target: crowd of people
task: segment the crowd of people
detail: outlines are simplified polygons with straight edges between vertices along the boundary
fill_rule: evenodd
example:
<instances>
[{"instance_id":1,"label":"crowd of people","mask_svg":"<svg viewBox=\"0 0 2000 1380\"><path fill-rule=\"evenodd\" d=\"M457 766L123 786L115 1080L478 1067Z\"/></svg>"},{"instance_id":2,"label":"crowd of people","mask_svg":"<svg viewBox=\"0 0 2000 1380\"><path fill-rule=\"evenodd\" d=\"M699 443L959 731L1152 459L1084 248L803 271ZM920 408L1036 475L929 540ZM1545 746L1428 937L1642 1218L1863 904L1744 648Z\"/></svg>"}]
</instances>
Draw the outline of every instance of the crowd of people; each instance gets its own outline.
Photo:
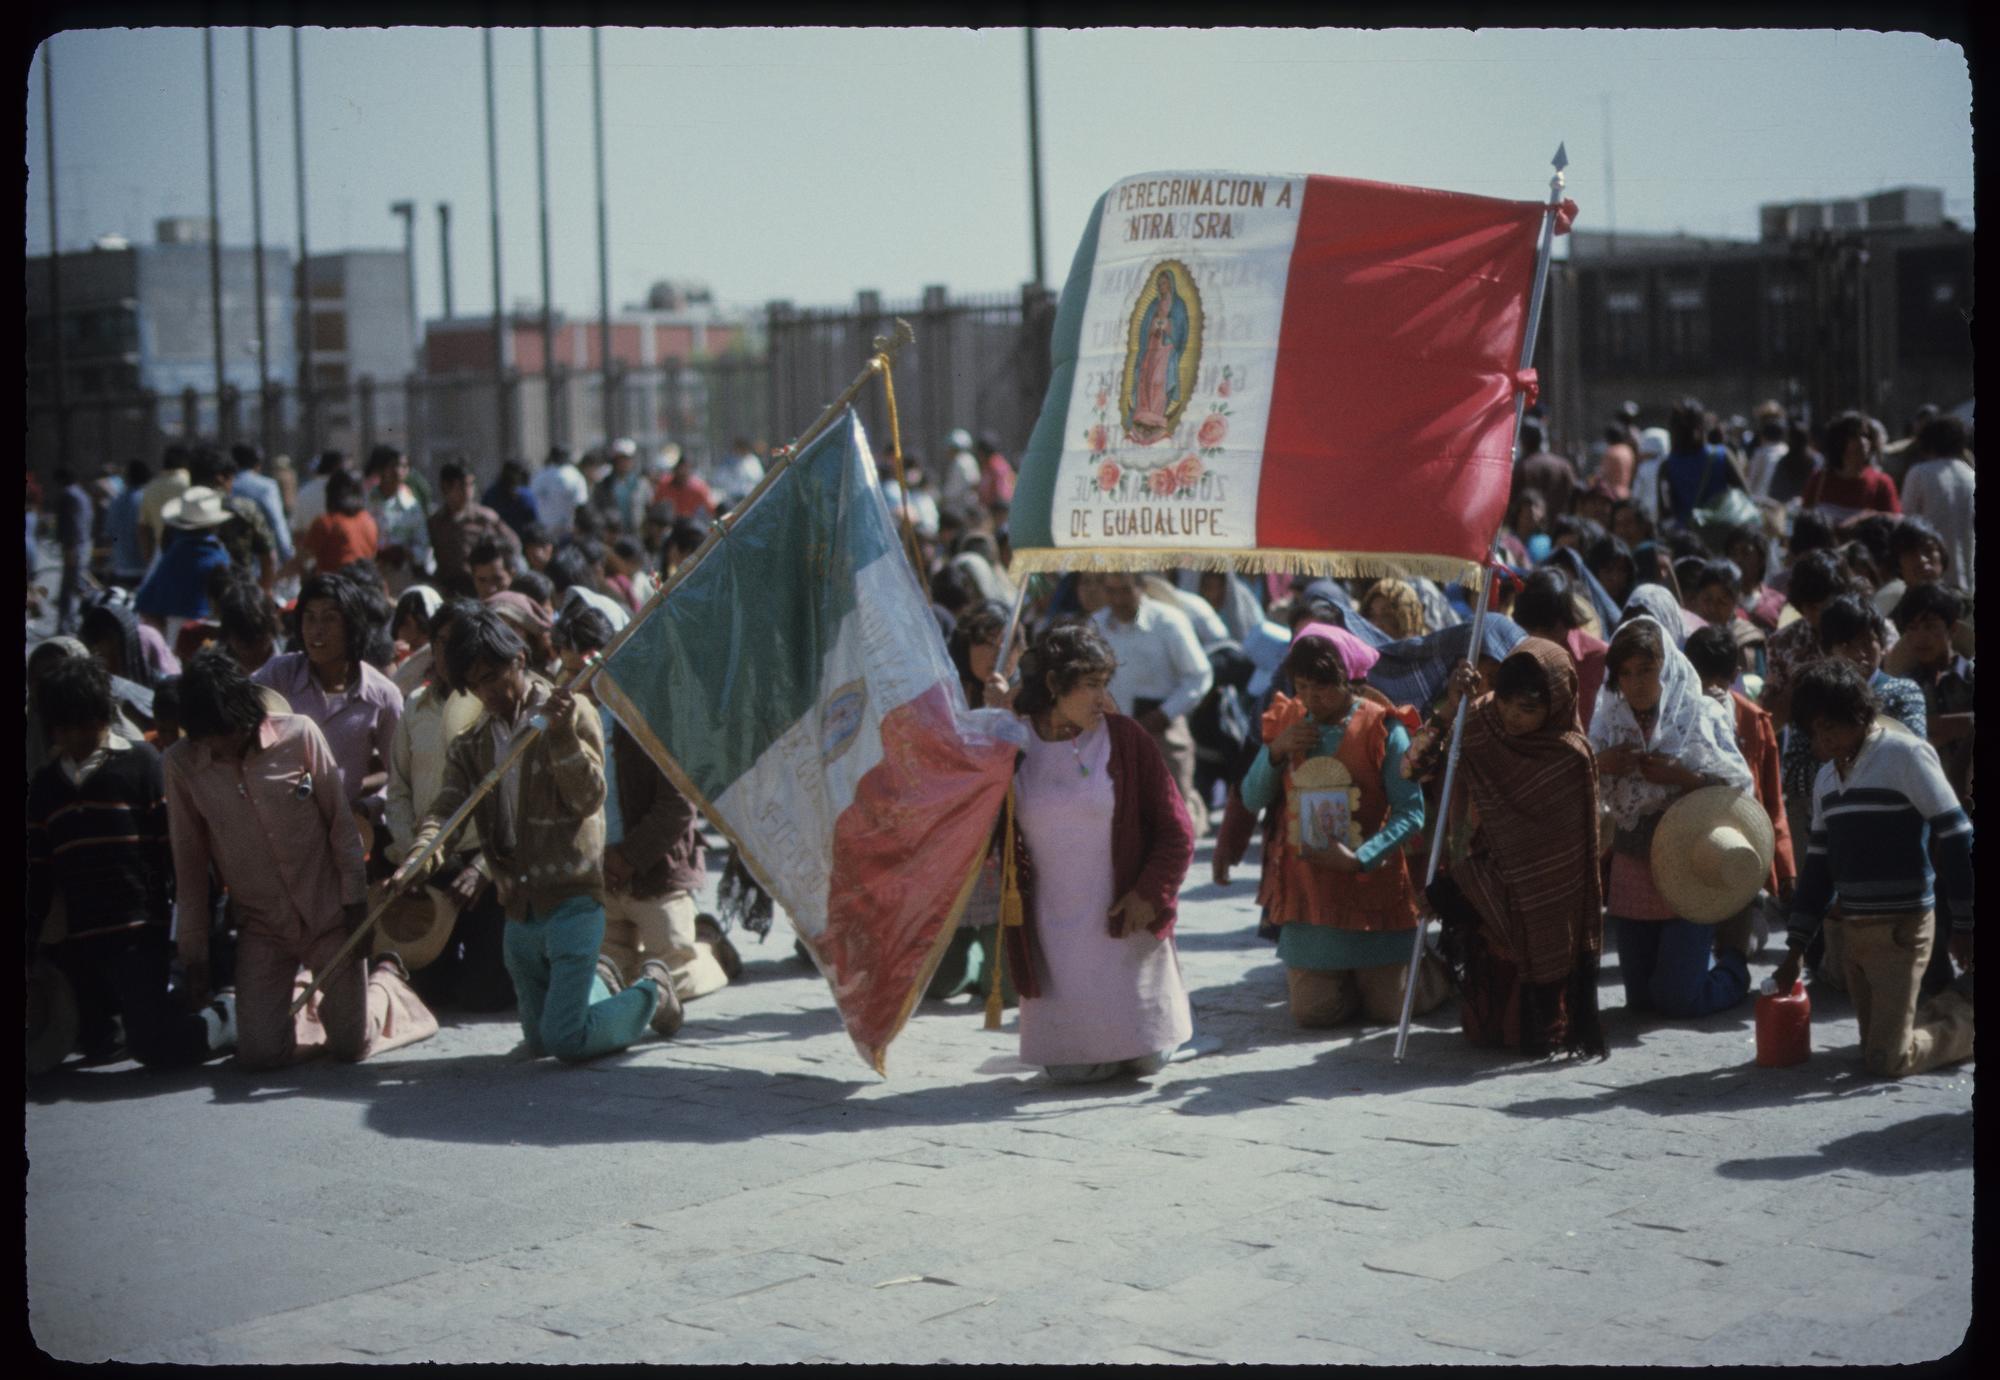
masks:
<instances>
[{"instance_id":1,"label":"crowd of people","mask_svg":"<svg viewBox=\"0 0 2000 1380\"><path fill-rule=\"evenodd\" d=\"M927 995L1018 1007L1022 1059L1066 1083L1157 1072L1193 1031L1172 930L1197 841L1213 834L1212 882L1227 887L1261 831L1257 897L1299 1027L1392 1022L1456 1002L1467 1039L1527 1056L1606 1054L1597 975L1608 938L1634 1015L1683 1020L1739 1007L1773 936L1779 990L1804 976L1852 998L1868 1070L1893 1077L1965 1059L1972 1050L1973 475L1966 428L1931 411L1899 442L1858 412L1813 428L1774 405L1724 423L1685 399L1649 428L1629 405L1585 456L1553 454L1529 421L1486 591L1384 567L1352 580L1187 570L1015 579L1006 527L1014 474L995 437L952 432L940 463L883 461L884 496L905 526L968 705L1007 708L1031 727L1013 793ZM169 448L157 476L137 461L92 491L63 474L46 503L64 556L55 635L29 651L29 961L57 966L77 994L83 1055L185 1065L233 1048L241 1065L271 1068L324 1049L349 1060L428 1036L440 1010L518 1011L524 1057L586 1058L680 1029L685 1006L741 974L730 929L766 930L771 906L737 858L724 867L718 918L696 908L708 870L697 812L614 715L562 683L603 649L766 471L747 441L711 465L618 441L579 459L557 449L536 472L509 462L483 491L465 464L439 466L433 490L394 449L321 457L308 480L251 449ZM442 849L426 849L531 723L543 731ZM368 905L393 897L368 956L320 973ZM291 1018L292 995L317 972L321 998ZM1414 964L1416 931L1435 916L1442 935Z\"/></svg>"}]
</instances>

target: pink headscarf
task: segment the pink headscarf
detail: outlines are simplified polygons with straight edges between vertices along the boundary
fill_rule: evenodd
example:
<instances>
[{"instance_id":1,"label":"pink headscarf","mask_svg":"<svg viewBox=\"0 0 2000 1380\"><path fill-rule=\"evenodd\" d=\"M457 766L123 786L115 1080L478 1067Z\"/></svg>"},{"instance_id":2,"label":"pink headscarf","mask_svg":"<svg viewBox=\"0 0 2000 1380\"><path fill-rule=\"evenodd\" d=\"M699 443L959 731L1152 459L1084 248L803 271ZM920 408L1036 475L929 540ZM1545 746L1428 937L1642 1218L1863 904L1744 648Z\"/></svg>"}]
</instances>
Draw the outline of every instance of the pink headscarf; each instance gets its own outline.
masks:
<instances>
[{"instance_id":1,"label":"pink headscarf","mask_svg":"<svg viewBox=\"0 0 2000 1380\"><path fill-rule=\"evenodd\" d=\"M1313 636L1326 639L1335 645L1350 681L1360 681L1379 660L1379 652L1347 630L1328 622L1308 622L1296 630L1292 640L1294 644L1302 637Z\"/></svg>"},{"instance_id":2,"label":"pink headscarf","mask_svg":"<svg viewBox=\"0 0 2000 1380\"><path fill-rule=\"evenodd\" d=\"M547 611L537 602L523 593L511 589L497 592L486 597L483 603L504 618L523 626L532 626L545 633L551 630L554 622Z\"/></svg>"}]
</instances>

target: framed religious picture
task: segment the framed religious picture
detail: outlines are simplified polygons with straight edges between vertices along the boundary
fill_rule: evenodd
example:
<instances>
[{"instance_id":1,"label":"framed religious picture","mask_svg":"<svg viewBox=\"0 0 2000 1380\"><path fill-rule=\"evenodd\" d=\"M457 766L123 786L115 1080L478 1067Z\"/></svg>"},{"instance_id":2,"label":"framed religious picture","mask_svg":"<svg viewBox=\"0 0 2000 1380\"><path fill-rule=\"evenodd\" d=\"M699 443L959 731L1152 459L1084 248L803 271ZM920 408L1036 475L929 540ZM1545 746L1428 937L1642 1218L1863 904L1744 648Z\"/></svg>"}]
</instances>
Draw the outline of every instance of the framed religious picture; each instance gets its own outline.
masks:
<instances>
[{"instance_id":1,"label":"framed religious picture","mask_svg":"<svg viewBox=\"0 0 2000 1380\"><path fill-rule=\"evenodd\" d=\"M1357 815L1359 792L1346 766L1333 756L1310 757L1293 769L1288 781L1289 836L1295 853L1325 851L1335 840L1357 849L1362 841Z\"/></svg>"}]
</instances>

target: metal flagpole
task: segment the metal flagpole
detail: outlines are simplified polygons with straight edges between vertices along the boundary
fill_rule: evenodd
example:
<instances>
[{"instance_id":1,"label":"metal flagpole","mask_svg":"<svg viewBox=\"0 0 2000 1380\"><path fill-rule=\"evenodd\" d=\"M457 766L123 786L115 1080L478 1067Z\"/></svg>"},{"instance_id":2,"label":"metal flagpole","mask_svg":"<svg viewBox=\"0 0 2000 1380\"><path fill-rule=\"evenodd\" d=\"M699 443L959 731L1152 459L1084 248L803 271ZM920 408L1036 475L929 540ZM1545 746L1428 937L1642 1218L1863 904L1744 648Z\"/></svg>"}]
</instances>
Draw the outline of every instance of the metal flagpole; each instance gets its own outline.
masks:
<instances>
[{"instance_id":1,"label":"metal flagpole","mask_svg":"<svg viewBox=\"0 0 2000 1380\"><path fill-rule=\"evenodd\" d=\"M219 184L217 162L213 27L203 27L206 151L209 221L209 269L212 342L215 381L216 435L223 444L234 438L226 434L227 413L225 404L226 370L221 273L221 235L219 219Z\"/></svg>"},{"instance_id":2,"label":"metal flagpole","mask_svg":"<svg viewBox=\"0 0 2000 1380\"><path fill-rule=\"evenodd\" d=\"M859 375L792 444L774 453L772 466L742 502L712 525L707 536L605 647L560 688L574 693L582 691L602 666L637 631L786 470L800 451L837 419L843 409L879 374L885 373L893 356L915 338L907 323L898 318L892 336L875 338L875 351ZM445 822L430 843L399 866L398 871L420 872L469 818L475 806L493 789L547 727L546 717L537 712L507 751ZM397 898L393 891L367 916L289 1008L295 1017L330 973L335 972L372 930Z\"/></svg>"},{"instance_id":3,"label":"metal flagpole","mask_svg":"<svg viewBox=\"0 0 2000 1380\"><path fill-rule=\"evenodd\" d=\"M551 294L551 251L549 221L544 49L543 28L537 25L533 32L533 42L536 130L536 154L540 232L540 268L542 299L540 326L545 401L544 431L552 445L557 437L558 387L555 358L555 335ZM562 439L568 440L566 427Z\"/></svg>"},{"instance_id":4,"label":"metal flagpole","mask_svg":"<svg viewBox=\"0 0 2000 1380\"><path fill-rule=\"evenodd\" d=\"M1526 370L1532 362L1552 253L1555 215L1564 185L1563 171L1568 162L1564 145L1560 144L1551 162L1555 171L1549 185L1550 198L1544 212L1528 313L1518 368ZM1455 712L1425 878L1426 891L1435 880L1441 860L1464 723L1471 696L1461 696ZM1426 945L1427 920L1420 920L1414 936L1394 1054L1396 1061L1403 1059L1409 1033L1418 978ZM1493 553L1489 547L1480 586L1467 654L1469 663L1477 669L1493 577ZM1518 463L1521 425L1526 409L1526 393L1516 392L1512 456Z\"/></svg>"},{"instance_id":5,"label":"metal flagpole","mask_svg":"<svg viewBox=\"0 0 2000 1380\"><path fill-rule=\"evenodd\" d=\"M612 334L608 263L608 217L606 192L601 29L593 26L591 33L592 100L597 213L598 269L600 296L599 329L603 435L608 442L617 434L617 411L613 380Z\"/></svg>"},{"instance_id":6,"label":"metal flagpole","mask_svg":"<svg viewBox=\"0 0 2000 1380\"><path fill-rule=\"evenodd\" d=\"M261 191L260 115L256 67L257 28L245 29L248 86L251 212L252 216L253 282L257 338L260 438L267 462L275 448L277 435L270 376L270 346L266 290Z\"/></svg>"},{"instance_id":7,"label":"metal flagpole","mask_svg":"<svg viewBox=\"0 0 2000 1380\"><path fill-rule=\"evenodd\" d=\"M60 248L57 208L57 188L52 77L52 36L42 46L46 178L49 228L49 329L51 352L51 392L54 408L58 462L66 467L70 460L63 337Z\"/></svg>"},{"instance_id":8,"label":"metal flagpole","mask_svg":"<svg viewBox=\"0 0 2000 1380\"><path fill-rule=\"evenodd\" d=\"M506 377L507 342L502 291L499 173L493 63L493 30L489 28L482 29L486 136L489 192L493 303L492 311L496 416L496 460L503 464L511 458L509 401Z\"/></svg>"},{"instance_id":9,"label":"metal flagpole","mask_svg":"<svg viewBox=\"0 0 2000 1380\"><path fill-rule=\"evenodd\" d=\"M301 31L295 26L291 32L291 54L298 248L296 288L300 362L297 384L302 428L300 454L309 457L317 448L316 384L313 361L313 322L311 309L309 255L307 227L306 157L303 117Z\"/></svg>"}]
</instances>

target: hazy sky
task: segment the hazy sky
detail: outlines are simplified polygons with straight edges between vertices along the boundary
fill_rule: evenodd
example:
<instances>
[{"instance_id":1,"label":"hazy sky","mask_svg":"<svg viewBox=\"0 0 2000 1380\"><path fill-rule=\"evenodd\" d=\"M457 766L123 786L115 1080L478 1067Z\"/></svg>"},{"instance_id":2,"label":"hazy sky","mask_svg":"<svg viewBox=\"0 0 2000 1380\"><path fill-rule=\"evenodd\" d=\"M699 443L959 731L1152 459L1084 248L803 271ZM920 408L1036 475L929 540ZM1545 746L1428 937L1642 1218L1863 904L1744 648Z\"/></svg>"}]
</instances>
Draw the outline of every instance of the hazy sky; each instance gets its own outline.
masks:
<instances>
[{"instance_id":1,"label":"hazy sky","mask_svg":"<svg viewBox=\"0 0 2000 1380\"><path fill-rule=\"evenodd\" d=\"M1971 82L1961 49L1919 34L1773 31L1122 30L1042 30L1039 50L1048 282L1059 286L1094 198L1117 178L1145 170L1206 169L1346 175L1528 200L1544 192L1555 145L1566 140L1581 228L1671 230L1754 238L1759 202L1849 195L1907 183L1942 187L1948 216L1972 222ZM843 304L864 287L897 301L939 282L958 293L1015 290L1032 275L1023 38L1021 30L607 30L603 33L613 306L637 300L661 276L704 279L725 303ZM427 317L442 309L435 202L452 202L454 303L460 315L490 310L492 291L480 30L304 30L305 135L312 249L400 245L390 201L419 201L418 292ZM156 217L206 213L202 36L198 29L75 31L53 37L60 226L66 249L111 232L151 241ZM597 277L588 29L545 32L554 299L560 310L594 315ZM495 31L505 300L540 299L531 30ZM257 30L266 243L296 245L290 29ZM221 210L226 243L251 238L245 30L215 30ZM48 248L41 57L27 87L28 253Z\"/></svg>"}]
</instances>

